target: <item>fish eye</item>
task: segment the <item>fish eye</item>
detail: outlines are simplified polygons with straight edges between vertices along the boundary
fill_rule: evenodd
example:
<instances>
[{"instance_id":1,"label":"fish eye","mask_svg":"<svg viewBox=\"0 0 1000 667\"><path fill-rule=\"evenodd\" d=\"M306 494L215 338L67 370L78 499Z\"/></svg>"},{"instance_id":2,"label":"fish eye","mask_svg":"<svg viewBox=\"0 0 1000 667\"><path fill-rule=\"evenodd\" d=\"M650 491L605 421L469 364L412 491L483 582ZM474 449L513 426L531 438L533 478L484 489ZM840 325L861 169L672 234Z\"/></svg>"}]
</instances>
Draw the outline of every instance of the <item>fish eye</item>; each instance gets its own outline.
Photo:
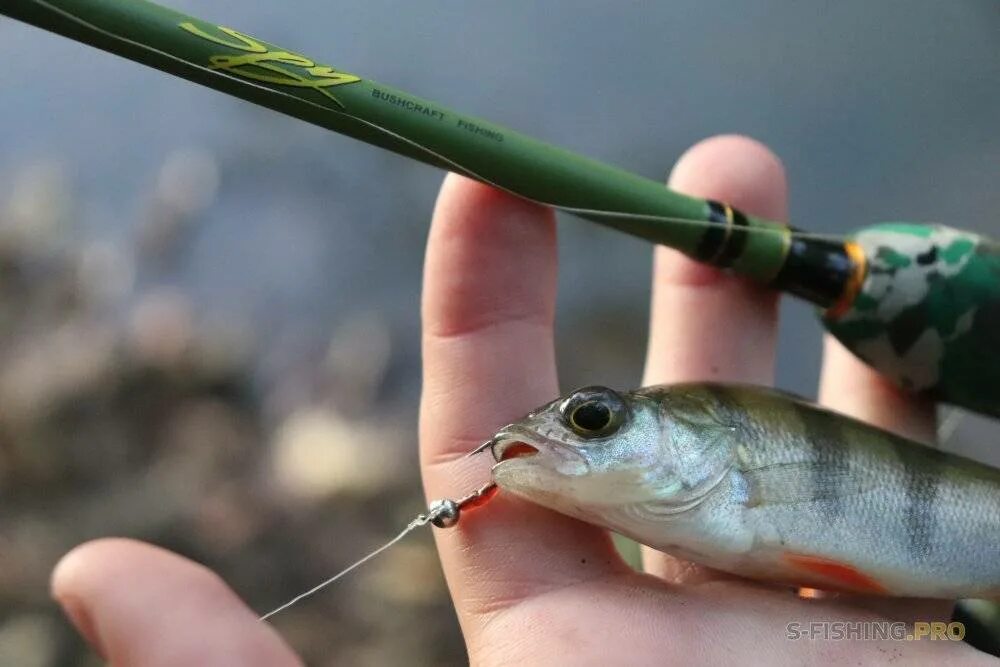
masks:
<instances>
[{"instance_id":1,"label":"fish eye","mask_svg":"<svg viewBox=\"0 0 1000 667\"><path fill-rule=\"evenodd\" d=\"M560 405L560 412L565 424L578 435L589 438L604 437L613 434L623 422L626 412L625 404L617 393L604 387L587 387L576 391Z\"/></svg>"},{"instance_id":2,"label":"fish eye","mask_svg":"<svg viewBox=\"0 0 1000 667\"><path fill-rule=\"evenodd\" d=\"M610 408L606 405L598 401L592 401L577 406L569 417L572 424L577 429L588 432L594 432L602 430L610 424L612 417Z\"/></svg>"}]
</instances>

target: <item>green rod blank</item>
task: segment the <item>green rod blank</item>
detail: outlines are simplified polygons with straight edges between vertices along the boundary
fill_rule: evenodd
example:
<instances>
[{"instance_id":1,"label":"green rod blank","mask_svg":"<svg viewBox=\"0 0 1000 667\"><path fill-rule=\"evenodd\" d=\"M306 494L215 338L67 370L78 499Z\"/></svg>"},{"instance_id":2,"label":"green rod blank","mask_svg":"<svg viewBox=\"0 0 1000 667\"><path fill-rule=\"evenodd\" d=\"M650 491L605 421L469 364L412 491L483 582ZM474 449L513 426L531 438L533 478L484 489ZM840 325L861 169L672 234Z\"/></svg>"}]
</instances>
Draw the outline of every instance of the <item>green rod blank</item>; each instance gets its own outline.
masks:
<instances>
[{"instance_id":1,"label":"green rod blank","mask_svg":"<svg viewBox=\"0 0 1000 667\"><path fill-rule=\"evenodd\" d=\"M5 0L2 13L133 60L444 169L462 173L518 195L680 250L702 261L726 267L765 283L774 281L783 268L791 243L785 226L743 214L717 203L680 195L653 181L535 140L481 119L467 116L393 88L326 66L302 55L229 28L207 23L143 0ZM785 276L781 287L827 306L838 296L816 293L807 276ZM837 253L838 242L819 244Z\"/></svg>"},{"instance_id":2,"label":"green rod blank","mask_svg":"<svg viewBox=\"0 0 1000 667\"><path fill-rule=\"evenodd\" d=\"M904 388L1000 417L1000 296L1000 246L987 238L942 226L906 224L872 226L850 239L806 233L742 213L723 203L684 196L659 183L543 143L510 130L340 70L230 28L207 23L144 0L3 0L0 13L440 168L458 172L520 196L681 251L701 262L730 270L804 299L823 309L824 325L859 357Z\"/></svg>"}]
</instances>

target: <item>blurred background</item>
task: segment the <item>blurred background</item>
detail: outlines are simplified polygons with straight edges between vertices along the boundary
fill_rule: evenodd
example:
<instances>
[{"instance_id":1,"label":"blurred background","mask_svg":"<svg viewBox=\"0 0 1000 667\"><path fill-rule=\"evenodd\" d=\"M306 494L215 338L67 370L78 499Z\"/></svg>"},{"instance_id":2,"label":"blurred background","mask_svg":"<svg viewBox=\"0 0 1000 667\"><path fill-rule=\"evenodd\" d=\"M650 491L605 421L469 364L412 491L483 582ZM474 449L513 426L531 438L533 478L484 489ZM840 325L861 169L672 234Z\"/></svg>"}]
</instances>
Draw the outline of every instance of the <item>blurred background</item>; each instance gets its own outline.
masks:
<instances>
[{"instance_id":1,"label":"blurred background","mask_svg":"<svg viewBox=\"0 0 1000 667\"><path fill-rule=\"evenodd\" d=\"M396 532L422 505L415 454L419 372L418 300L423 247L441 172L0 17L0 247L0 665L95 664L47 598L47 576L59 556L82 540L124 534L172 548L217 570L256 610L268 610L349 563ZM771 145L788 167L794 224L826 233L893 219L943 222L1000 236L1000 86L1000 8L993 0L807 3L682 0L660 3L577 0L467 2L171 0L175 8L265 38L332 64L660 180L687 146L713 133L742 132ZM457 664L465 656L428 533L414 536L335 588L275 618L280 630L311 664ZM559 350L564 387L596 382L626 387L638 384L644 354L650 249L646 244L567 217L560 225ZM820 328L809 307L786 301L781 332L779 386L814 397L820 359ZM963 418L949 447L1000 466L995 423Z\"/></svg>"}]
</instances>

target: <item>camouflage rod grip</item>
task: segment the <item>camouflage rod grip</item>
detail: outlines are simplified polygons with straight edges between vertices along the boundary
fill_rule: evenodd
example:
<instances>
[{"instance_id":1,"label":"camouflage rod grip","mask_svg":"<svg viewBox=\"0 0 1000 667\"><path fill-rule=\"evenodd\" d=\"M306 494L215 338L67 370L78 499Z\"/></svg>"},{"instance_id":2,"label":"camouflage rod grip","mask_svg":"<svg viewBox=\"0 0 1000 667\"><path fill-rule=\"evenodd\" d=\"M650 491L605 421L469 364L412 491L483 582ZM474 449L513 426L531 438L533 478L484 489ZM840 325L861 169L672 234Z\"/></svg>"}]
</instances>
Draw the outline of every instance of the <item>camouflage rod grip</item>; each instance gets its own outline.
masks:
<instances>
[{"instance_id":1,"label":"camouflage rod grip","mask_svg":"<svg viewBox=\"0 0 1000 667\"><path fill-rule=\"evenodd\" d=\"M853 239L864 252L868 269L852 303L841 313L827 312L824 322L830 332L865 362L907 389L993 416L1000 416L1000 244L975 234L943 226L885 222L859 231Z\"/></svg>"}]
</instances>

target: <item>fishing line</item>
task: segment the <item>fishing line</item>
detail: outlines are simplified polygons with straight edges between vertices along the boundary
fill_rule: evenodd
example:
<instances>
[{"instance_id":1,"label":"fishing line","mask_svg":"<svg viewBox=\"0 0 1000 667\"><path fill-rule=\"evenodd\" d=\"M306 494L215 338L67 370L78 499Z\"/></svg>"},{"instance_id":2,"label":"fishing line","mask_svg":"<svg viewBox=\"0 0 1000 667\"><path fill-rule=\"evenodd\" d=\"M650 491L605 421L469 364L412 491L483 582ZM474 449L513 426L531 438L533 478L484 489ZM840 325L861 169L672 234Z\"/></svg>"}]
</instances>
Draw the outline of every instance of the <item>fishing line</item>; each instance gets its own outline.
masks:
<instances>
[{"instance_id":1,"label":"fishing line","mask_svg":"<svg viewBox=\"0 0 1000 667\"><path fill-rule=\"evenodd\" d=\"M259 620L264 621L284 610L313 595L369 561L396 544L413 530L426 524L429 520L423 514L411 522L396 536L381 546L366 555L357 561L313 588L297 596L285 603L260 617Z\"/></svg>"},{"instance_id":2,"label":"fishing line","mask_svg":"<svg viewBox=\"0 0 1000 667\"><path fill-rule=\"evenodd\" d=\"M427 513L418 515L396 536L347 567L321 583L261 616L259 620L264 621L306 599L373 559L399 542L415 529L431 524L439 528L450 528L457 524L463 510L469 510L484 504L492 498L497 488L495 483L491 481L471 492L458 500L444 499L432 501L429 505Z\"/></svg>"},{"instance_id":3,"label":"fishing line","mask_svg":"<svg viewBox=\"0 0 1000 667\"><path fill-rule=\"evenodd\" d=\"M43 0L31 0L36 4L100 35L158 55L214 77L226 79L271 95L275 95L328 113L339 114L386 136L401 142L447 165L457 171L505 192L541 205L578 215L650 222L665 222L680 226L696 227L703 230L710 226L706 221L650 214L579 208L527 197L496 182L412 139L342 110L338 110L246 79L233 76L190 61L144 43L116 34ZM764 229L757 227L744 227L741 231L753 235L764 235L786 234L796 239L841 242L847 239L842 235L817 233L779 227L772 229Z\"/></svg>"}]
</instances>

